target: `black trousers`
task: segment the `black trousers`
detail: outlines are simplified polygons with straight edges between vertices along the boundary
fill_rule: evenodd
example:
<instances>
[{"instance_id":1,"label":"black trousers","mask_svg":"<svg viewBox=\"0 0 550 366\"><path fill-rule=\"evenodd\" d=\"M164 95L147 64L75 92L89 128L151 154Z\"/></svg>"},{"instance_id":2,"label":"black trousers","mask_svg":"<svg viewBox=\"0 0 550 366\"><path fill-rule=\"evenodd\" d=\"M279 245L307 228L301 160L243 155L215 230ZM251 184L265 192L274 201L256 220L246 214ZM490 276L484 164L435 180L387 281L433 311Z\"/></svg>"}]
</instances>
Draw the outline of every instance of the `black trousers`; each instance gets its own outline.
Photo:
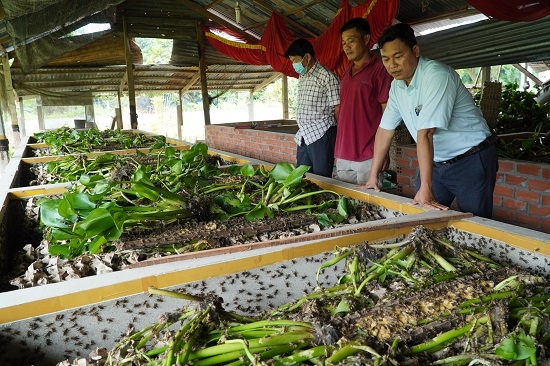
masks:
<instances>
[{"instance_id":1,"label":"black trousers","mask_svg":"<svg viewBox=\"0 0 550 366\"><path fill-rule=\"evenodd\" d=\"M336 138L336 126L332 126L327 131L320 139L307 146L302 137L301 146L297 146L297 153L296 157L297 161L297 166L306 165L312 168L308 171L311 173L328 177L332 177L334 161L334 150Z\"/></svg>"}]
</instances>

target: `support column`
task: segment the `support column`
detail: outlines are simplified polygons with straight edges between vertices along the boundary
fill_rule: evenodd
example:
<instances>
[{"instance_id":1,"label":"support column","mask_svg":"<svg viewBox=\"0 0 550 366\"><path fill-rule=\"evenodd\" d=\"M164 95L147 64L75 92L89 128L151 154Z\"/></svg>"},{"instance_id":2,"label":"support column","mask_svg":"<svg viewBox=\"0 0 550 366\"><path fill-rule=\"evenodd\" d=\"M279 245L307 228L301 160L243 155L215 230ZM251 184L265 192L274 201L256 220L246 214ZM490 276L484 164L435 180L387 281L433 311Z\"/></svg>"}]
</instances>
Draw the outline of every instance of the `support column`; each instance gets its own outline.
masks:
<instances>
[{"instance_id":1,"label":"support column","mask_svg":"<svg viewBox=\"0 0 550 366\"><path fill-rule=\"evenodd\" d=\"M254 121L254 100L253 98L254 92L252 89L249 94L248 113L249 117L249 121Z\"/></svg>"},{"instance_id":2,"label":"support column","mask_svg":"<svg viewBox=\"0 0 550 366\"><path fill-rule=\"evenodd\" d=\"M3 114L1 110L0 111L0 175L2 174L9 162L9 141L6 136L5 133L4 127Z\"/></svg>"},{"instance_id":3,"label":"support column","mask_svg":"<svg viewBox=\"0 0 550 366\"><path fill-rule=\"evenodd\" d=\"M183 98L183 94L181 90L178 93L178 102L176 110L177 110L177 132L178 140L182 140L183 117L182 104Z\"/></svg>"},{"instance_id":4,"label":"support column","mask_svg":"<svg viewBox=\"0 0 550 366\"><path fill-rule=\"evenodd\" d=\"M87 122L90 122L90 124L95 124L95 113L93 104L91 105L85 105L85 117ZM87 128L89 127L87 126L86 126Z\"/></svg>"},{"instance_id":5,"label":"support column","mask_svg":"<svg viewBox=\"0 0 550 366\"><path fill-rule=\"evenodd\" d=\"M24 105L23 98L21 97L19 97L19 111L20 109L19 118L19 125L21 129L21 134L22 136L26 136L24 109Z\"/></svg>"},{"instance_id":6,"label":"support column","mask_svg":"<svg viewBox=\"0 0 550 366\"><path fill-rule=\"evenodd\" d=\"M282 77L282 97L283 115L283 119L289 119L289 115L288 94L288 78L285 74Z\"/></svg>"},{"instance_id":7,"label":"support column","mask_svg":"<svg viewBox=\"0 0 550 366\"><path fill-rule=\"evenodd\" d=\"M125 47L125 55L127 76L128 92L129 105L130 117L131 129L138 129L138 118L136 106L135 91L134 84L133 63L130 45L130 40L128 36L127 27L127 22L125 16L123 19L124 47Z\"/></svg>"},{"instance_id":8,"label":"support column","mask_svg":"<svg viewBox=\"0 0 550 366\"><path fill-rule=\"evenodd\" d=\"M8 110L11 120L14 141L14 145L17 147L21 140L16 107L15 94L12 83L11 72L9 62L8 54L2 48L2 66L3 70L5 87Z\"/></svg>"},{"instance_id":9,"label":"support column","mask_svg":"<svg viewBox=\"0 0 550 366\"><path fill-rule=\"evenodd\" d=\"M201 85L201 89L203 109L205 125L209 125L211 124L209 108L210 108L210 99L208 94L207 81L207 76L206 71L207 67L205 59L205 40L201 22L198 20L196 25L197 31L197 40L199 56L199 68Z\"/></svg>"},{"instance_id":10,"label":"support column","mask_svg":"<svg viewBox=\"0 0 550 366\"><path fill-rule=\"evenodd\" d=\"M481 84L483 86L485 82L486 81L490 81L491 79L490 75L491 67L489 66L484 66L486 67L482 67Z\"/></svg>"},{"instance_id":11,"label":"support column","mask_svg":"<svg viewBox=\"0 0 550 366\"><path fill-rule=\"evenodd\" d=\"M117 129L123 129L122 109L121 102L121 92L118 92L117 94L118 108L116 108L115 113L116 111L117 125Z\"/></svg>"},{"instance_id":12,"label":"support column","mask_svg":"<svg viewBox=\"0 0 550 366\"><path fill-rule=\"evenodd\" d=\"M45 123L41 98L39 95L36 97L37 111L38 123L39 127L39 131L45 131Z\"/></svg>"}]
</instances>

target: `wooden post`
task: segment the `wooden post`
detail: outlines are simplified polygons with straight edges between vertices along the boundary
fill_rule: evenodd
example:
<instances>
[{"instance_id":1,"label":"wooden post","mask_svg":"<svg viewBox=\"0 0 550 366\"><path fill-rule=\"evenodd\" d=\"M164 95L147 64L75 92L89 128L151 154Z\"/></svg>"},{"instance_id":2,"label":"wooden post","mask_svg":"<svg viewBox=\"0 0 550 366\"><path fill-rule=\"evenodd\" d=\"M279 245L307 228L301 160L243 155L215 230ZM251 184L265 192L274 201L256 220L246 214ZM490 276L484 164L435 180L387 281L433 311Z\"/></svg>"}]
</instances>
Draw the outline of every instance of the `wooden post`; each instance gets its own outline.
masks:
<instances>
[{"instance_id":1,"label":"wooden post","mask_svg":"<svg viewBox=\"0 0 550 366\"><path fill-rule=\"evenodd\" d=\"M288 94L288 79L286 75L282 75L282 94L283 114L283 119L289 119L289 115Z\"/></svg>"},{"instance_id":2,"label":"wooden post","mask_svg":"<svg viewBox=\"0 0 550 366\"><path fill-rule=\"evenodd\" d=\"M205 59L205 40L201 22L197 21L196 25L197 31L197 41L199 56L199 69L200 73L201 89L203 109L205 125L210 125L211 123L209 110L210 104L210 99L208 94L207 81L207 76L206 71L207 67Z\"/></svg>"},{"instance_id":3,"label":"wooden post","mask_svg":"<svg viewBox=\"0 0 550 366\"><path fill-rule=\"evenodd\" d=\"M122 118L122 113L120 108L115 108L116 128L121 130L123 129Z\"/></svg>"},{"instance_id":4,"label":"wooden post","mask_svg":"<svg viewBox=\"0 0 550 366\"><path fill-rule=\"evenodd\" d=\"M22 136L26 136L25 123L24 109L24 105L23 98L21 97L19 97L19 108L20 112L19 117L19 125L21 129L21 134Z\"/></svg>"},{"instance_id":5,"label":"wooden post","mask_svg":"<svg viewBox=\"0 0 550 366\"><path fill-rule=\"evenodd\" d=\"M136 106L135 91L134 84L133 63L130 45L130 40L128 36L127 27L127 22L125 17L123 17L123 28L124 38L125 56L127 76L128 93L129 105L130 117L131 129L138 129L138 118Z\"/></svg>"},{"instance_id":6,"label":"wooden post","mask_svg":"<svg viewBox=\"0 0 550 366\"><path fill-rule=\"evenodd\" d=\"M44 119L43 108L41 98L39 95L36 98L37 109L37 113L39 129L41 131L45 131L45 123Z\"/></svg>"},{"instance_id":7,"label":"wooden post","mask_svg":"<svg viewBox=\"0 0 550 366\"><path fill-rule=\"evenodd\" d=\"M4 127L3 114L1 110L0 111L0 175L5 169L9 162L9 141L6 136Z\"/></svg>"},{"instance_id":8,"label":"wooden post","mask_svg":"<svg viewBox=\"0 0 550 366\"><path fill-rule=\"evenodd\" d=\"M87 125L89 121L89 125L85 127L88 128L90 124L95 126L95 113L93 104L90 105L85 105L85 116L87 123Z\"/></svg>"},{"instance_id":9,"label":"wooden post","mask_svg":"<svg viewBox=\"0 0 550 366\"><path fill-rule=\"evenodd\" d=\"M2 66L4 77L6 95L8 110L11 120L14 142L14 146L18 146L21 140L17 114L16 107L15 97L15 93L13 87L10 68L8 55L2 47Z\"/></svg>"},{"instance_id":10,"label":"wooden post","mask_svg":"<svg viewBox=\"0 0 550 366\"><path fill-rule=\"evenodd\" d=\"M183 117L182 104L183 94L181 90L178 93L178 98L179 96L177 107L177 132L178 140L182 140Z\"/></svg>"},{"instance_id":11,"label":"wooden post","mask_svg":"<svg viewBox=\"0 0 550 366\"><path fill-rule=\"evenodd\" d=\"M482 67L481 84L482 88L485 82L486 81L490 81L490 75L491 67L489 66L484 66L486 67Z\"/></svg>"},{"instance_id":12,"label":"wooden post","mask_svg":"<svg viewBox=\"0 0 550 366\"><path fill-rule=\"evenodd\" d=\"M118 106L119 107L115 109L117 120L117 128L119 129L123 129L122 109L121 100L121 94L120 90L117 94Z\"/></svg>"},{"instance_id":13,"label":"wooden post","mask_svg":"<svg viewBox=\"0 0 550 366\"><path fill-rule=\"evenodd\" d=\"M250 90L249 97L248 111L249 117L249 121L254 121L254 101L253 97L254 95L254 91L252 90Z\"/></svg>"}]
</instances>

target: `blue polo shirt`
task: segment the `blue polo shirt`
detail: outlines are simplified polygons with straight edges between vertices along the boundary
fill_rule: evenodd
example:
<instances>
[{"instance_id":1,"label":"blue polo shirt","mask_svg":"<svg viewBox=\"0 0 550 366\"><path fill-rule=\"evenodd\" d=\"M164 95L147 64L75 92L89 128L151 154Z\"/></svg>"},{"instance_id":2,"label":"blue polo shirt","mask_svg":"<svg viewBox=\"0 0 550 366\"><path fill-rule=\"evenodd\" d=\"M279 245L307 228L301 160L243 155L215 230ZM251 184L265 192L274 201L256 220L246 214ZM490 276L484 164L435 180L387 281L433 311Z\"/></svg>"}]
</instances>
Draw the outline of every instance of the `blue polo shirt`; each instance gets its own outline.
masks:
<instances>
[{"instance_id":1,"label":"blue polo shirt","mask_svg":"<svg viewBox=\"0 0 550 366\"><path fill-rule=\"evenodd\" d=\"M395 129L399 124L403 120L413 138L417 140L417 131L423 129L436 128L433 138L434 146L434 162L449 160L463 153L484 140L491 134L490 130L480 110L475 104L470 93L462 83L458 74L450 67L440 62L420 57L418 64L411 83L408 87L404 80L393 80L390 89L388 102L379 127L390 130Z\"/></svg>"}]
</instances>

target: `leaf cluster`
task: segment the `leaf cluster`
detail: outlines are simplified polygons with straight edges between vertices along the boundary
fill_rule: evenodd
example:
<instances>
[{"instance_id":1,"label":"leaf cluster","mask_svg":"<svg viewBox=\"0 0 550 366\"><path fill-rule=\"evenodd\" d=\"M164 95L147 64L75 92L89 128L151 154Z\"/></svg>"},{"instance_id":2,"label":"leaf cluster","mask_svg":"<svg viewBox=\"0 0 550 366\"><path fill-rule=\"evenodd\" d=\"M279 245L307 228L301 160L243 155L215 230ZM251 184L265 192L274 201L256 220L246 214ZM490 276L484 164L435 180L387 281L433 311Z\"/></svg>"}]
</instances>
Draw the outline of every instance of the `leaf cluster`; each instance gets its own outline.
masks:
<instances>
[{"instance_id":1,"label":"leaf cluster","mask_svg":"<svg viewBox=\"0 0 550 366\"><path fill-rule=\"evenodd\" d=\"M86 253L96 253L113 248L112 244L120 238L122 234L136 228L154 228L180 221L228 220L239 216L251 221L272 218L281 212L306 211L317 216L320 224L326 226L342 221L347 216L350 205L347 199L332 191L319 189L303 178L310 167L305 166L295 167L288 163L278 163L269 172L262 166L255 168L250 164L230 166L222 171L216 161L212 163L206 143L197 143L187 150L178 150L168 146L161 152L147 154L138 152L139 156L153 156L153 163L143 164L128 159L126 163L132 163L132 169L120 174L120 158L105 155L94 160L73 158L48 168L59 173L65 168L70 172L64 179L78 178L78 183L59 199L43 199L39 201L41 224L48 228L46 232L49 240L54 244L48 247L51 254L71 258Z\"/></svg>"}]
</instances>

